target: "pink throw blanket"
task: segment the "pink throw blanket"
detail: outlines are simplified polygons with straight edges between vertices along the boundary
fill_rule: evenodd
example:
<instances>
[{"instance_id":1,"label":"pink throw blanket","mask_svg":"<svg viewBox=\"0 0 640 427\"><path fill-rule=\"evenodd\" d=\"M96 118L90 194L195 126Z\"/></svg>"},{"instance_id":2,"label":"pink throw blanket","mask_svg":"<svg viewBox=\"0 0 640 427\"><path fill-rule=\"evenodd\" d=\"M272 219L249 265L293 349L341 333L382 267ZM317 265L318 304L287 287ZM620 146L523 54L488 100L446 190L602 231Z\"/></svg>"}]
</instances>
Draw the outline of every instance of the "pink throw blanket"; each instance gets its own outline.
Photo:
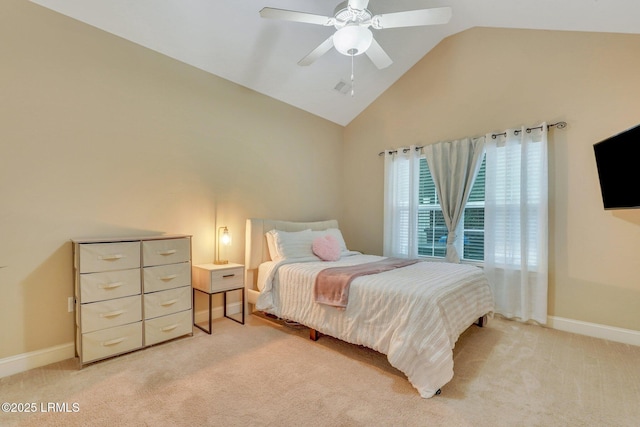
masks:
<instances>
[{"instance_id":1,"label":"pink throw blanket","mask_svg":"<svg viewBox=\"0 0 640 427\"><path fill-rule=\"evenodd\" d=\"M349 288L352 281L359 276L375 274L414 264L419 261L415 259L387 258L379 261L351 266L327 268L319 272L316 278L314 289L315 302L332 306L344 308L348 305Z\"/></svg>"}]
</instances>

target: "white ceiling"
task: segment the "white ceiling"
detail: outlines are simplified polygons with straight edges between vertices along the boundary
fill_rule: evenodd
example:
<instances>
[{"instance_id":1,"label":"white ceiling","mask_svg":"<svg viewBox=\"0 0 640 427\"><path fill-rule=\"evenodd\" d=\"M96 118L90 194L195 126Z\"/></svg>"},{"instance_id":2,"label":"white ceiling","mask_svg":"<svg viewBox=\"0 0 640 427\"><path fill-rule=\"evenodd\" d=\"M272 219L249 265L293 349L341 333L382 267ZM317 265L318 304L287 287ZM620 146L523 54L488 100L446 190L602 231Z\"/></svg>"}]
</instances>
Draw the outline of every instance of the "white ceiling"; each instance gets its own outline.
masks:
<instances>
[{"instance_id":1,"label":"white ceiling","mask_svg":"<svg viewBox=\"0 0 640 427\"><path fill-rule=\"evenodd\" d=\"M640 0L370 0L368 9L375 14L443 6L453 7L453 17L447 25L373 30L375 38L393 60L393 65L379 71L364 54L355 58L355 96L344 95L333 89L341 81L350 82L351 58L341 55L333 49L310 66L298 66L297 62L331 35L335 28L261 18L258 11L266 6L331 16L340 0L45 0L31 0L36 3L151 49L339 124L346 125L353 119L445 37L475 26L582 31L640 33Z\"/></svg>"}]
</instances>

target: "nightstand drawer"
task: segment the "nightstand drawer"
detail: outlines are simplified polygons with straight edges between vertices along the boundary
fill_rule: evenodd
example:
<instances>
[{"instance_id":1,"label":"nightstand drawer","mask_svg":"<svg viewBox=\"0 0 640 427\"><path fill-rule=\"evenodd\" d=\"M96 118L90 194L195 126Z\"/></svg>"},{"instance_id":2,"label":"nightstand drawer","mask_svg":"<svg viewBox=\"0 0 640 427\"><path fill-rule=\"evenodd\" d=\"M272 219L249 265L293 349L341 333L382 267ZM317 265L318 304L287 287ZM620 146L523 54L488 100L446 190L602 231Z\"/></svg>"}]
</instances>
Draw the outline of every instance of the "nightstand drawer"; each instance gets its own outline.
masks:
<instances>
[{"instance_id":1,"label":"nightstand drawer","mask_svg":"<svg viewBox=\"0 0 640 427\"><path fill-rule=\"evenodd\" d=\"M191 266L189 262L151 267L144 268L144 292L154 292L191 285Z\"/></svg>"},{"instance_id":2,"label":"nightstand drawer","mask_svg":"<svg viewBox=\"0 0 640 427\"><path fill-rule=\"evenodd\" d=\"M141 298L140 294L135 296L127 297L104 301L86 304L82 304L81 309L81 320L83 334L89 332L135 322L142 320Z\"/></svg>"},{"instance_id":3,"label":"nightstand drawer","mask_svg":"<svg viewBox=\"0 0 640 427\"><path fill-rule=\"evenodd\" d=\"M191 334L193 332L192 325L192 314L191 310L187 310L173 314L152 319L145 322L145 345L151 345L187 334Z\"/></svg>"},{"instance_id":4,"label":"nightstand drawer","mask_svg":"<svg viewBox=\"0 0 640 427\"><path fill-rule=\"evenodd\" d=\"M114 242L112 243L88 243L79 245L80 250L79 273L85 273L119 270L136 268L140 267L140 242Z\"/></svg>"},{"instance_id":5,"label":"nightstand drawer","mask_svg":"<svg viewBox=\"0 0 640 427\"><path fill-rule=\"evenodd\" d=\"M144 267L186 262L190 261L190 238L179 238L175 239L149 240L142 242L142 253L143 263Z\"/></svg>"},{"instance_id":6,"label":"nightstand drawer","mask_svg":"<svg viewBox=\"0 0 640 427\"><path fill-rule=\"evenodd\" d=\"M232 289L242 288L244 285L244 266L230 267L222 267L211 264L193 266L193 287L209 293L214 293Z\"/></svg>"},{"instance_id":7,"label":"nightstand drawer","mask_svg":"<svg viewBox=\"0 0 640 427\"><path fill-rule=\"evenodd\" d=\"M84 363L137 349L142 347L142 321L130 324L85 334L82 335L82 361Z\"/></svg>"},{"instance_id":8,"label":"nightstand drawer","mask_svg":"<svg viewBox=\"0 0 640 427\"><path fill-rule=\"evenodd\" d=\"M81 303L87 303L134 295L141 293L141 278L139 269L131 269L129 270L123 270L106 272L82 274L79 278Z\"/></svg>"},{"instance_id":9,"label":"nightstand drawer","mask_svg":"<svg viewBox=\"0 0 640 427\"><path fill-rule=\"evenodd\" d=\"M144 307L145 319L149 319L161 316L175 313L179 311L189 310L191 307L192 296L191 298L191 287L187 286L180 288L146 294L144 296Z\"/></svg>"}]
</instances>

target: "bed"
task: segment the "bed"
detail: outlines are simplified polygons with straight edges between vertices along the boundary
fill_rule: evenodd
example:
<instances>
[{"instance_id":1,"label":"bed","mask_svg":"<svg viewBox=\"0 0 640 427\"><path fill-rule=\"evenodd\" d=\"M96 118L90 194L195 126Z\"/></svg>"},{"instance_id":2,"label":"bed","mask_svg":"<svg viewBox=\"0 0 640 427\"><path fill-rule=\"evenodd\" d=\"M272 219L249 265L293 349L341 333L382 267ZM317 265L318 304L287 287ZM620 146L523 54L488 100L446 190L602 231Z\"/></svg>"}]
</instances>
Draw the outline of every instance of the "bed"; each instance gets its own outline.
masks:
<instances>
[{"instance_id":1,"label":"bed","mask_svg":"<svg viewBox=\"0 0 640 427\"><path fill-rule=\"evenodd\" d=\"M366 346L386 355L391 365L403 372L422 397L427 398L439 393L441 388L453 378L453 349L460 334L475 322L482 326L493 310L493 296L482 269L470 265L423 261L375 274L362 275L351 280L348 290L348 302L344 308L316 302L314 287L317 276L323 272L360 264L384 262L385 258L351 251L346 247L336 220L312 222L295 222L264 219L247 219L246 238L245 277L248 301L257 310L282 319L299 323L310 328L312 339L317 339L320 333L354 344ZM309 232L314 240L329 233L339 244L339 259L335 261L322 261L309 246Z\"/></svg>"}]
</instances>

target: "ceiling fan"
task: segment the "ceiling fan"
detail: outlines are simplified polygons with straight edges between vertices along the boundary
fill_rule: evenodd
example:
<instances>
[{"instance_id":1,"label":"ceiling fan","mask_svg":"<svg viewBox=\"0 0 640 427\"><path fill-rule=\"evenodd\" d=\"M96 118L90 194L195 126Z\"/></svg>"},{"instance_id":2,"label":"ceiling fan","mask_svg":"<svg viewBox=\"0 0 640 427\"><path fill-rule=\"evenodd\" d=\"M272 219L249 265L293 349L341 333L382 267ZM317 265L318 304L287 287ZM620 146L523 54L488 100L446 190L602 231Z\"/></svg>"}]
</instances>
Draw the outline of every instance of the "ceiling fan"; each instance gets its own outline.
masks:
<instances>
[{"instance_id":1,"label":"ceiling fan","mask_svg":"<svg viewBox=\"0 0 640 427\"><path fill-rule=\"evenodd\" d=\"M444 24L449 22L452 13L450 7L443 7L405 11L375 15L367 9L369 0L349 0L339 4L336 8L334 16L330 17L302 12L265 7L260 12L261 17L336 27L336 32L298 62L298 65L305 66L309 65L334 47L342 54L353 57L365 53L379 70L385 68L392 64L392 60L373 37L370 27L378 30L392 28Z\"/></svg>"}]
</instances>

